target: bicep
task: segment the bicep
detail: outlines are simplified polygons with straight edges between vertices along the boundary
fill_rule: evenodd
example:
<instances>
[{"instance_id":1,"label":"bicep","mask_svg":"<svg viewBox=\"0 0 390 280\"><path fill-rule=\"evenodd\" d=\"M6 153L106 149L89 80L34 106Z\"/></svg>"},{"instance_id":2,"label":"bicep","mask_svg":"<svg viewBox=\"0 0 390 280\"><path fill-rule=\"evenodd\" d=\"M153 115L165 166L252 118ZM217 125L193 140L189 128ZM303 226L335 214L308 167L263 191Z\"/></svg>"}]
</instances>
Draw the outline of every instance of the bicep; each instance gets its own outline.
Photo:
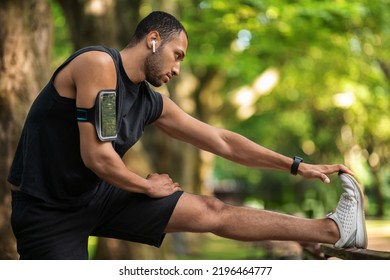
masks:
<instances>
[{"instance_id":1,"label":"bicep","mask_svg":"<svg viewBox=\"0 0 390 280\"><path fill-rule=\"evenodd\" d=\"M76 106L79 108L92 108L95 104L98 92L104 89L115 89L116 85L116 72L114 63L112 59L108 54L100 52L88 52L76 58L72 64L72 78L74 83L74 87L76 91ZM98 139L95 127L95 124L87 122L79 122L78 124L80 135L80 147L81 155L85 164L88 165L93 164L97 157L100 157L106 153L112 153L113 149L110 142L102 142Z\"/></svg>"},{"instance_id":2,"label":"bicep","mask_svg":"<svg viewBox=\"0 0 390 280\"><path fill-rule=\"evenodd\" d=\"M103 142L98 139L97 134L95 128L91 123L83 122L79 122L78 127L79 125L80 137L80 148L81 156L85 165L92 169L97 164L105 161L104 158L108 158L112 156L114 152L111 142Z\"/></svg>"}]
</instances>

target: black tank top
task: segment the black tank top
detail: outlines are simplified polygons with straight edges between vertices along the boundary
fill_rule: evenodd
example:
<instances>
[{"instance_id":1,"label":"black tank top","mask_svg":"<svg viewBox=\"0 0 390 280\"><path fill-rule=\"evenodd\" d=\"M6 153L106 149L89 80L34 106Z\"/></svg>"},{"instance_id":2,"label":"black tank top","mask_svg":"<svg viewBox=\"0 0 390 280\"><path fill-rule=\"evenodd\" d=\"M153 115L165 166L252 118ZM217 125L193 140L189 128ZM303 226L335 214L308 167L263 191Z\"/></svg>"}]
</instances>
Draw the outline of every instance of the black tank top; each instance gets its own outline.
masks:
<instances>
[{"instance_id":1,"label":"black tank top","mask_svg":"<svg viewBox=\"0 0 390 280\"><path fill-rule=\"evenodd\" d=\"M48 83L42 90L33 103L27 116L11 168L8 180L11 184L19 186L22 192L58 205L82 205L89 201L94 194L100 181L97 175L85 166L81 158L78 126L76 116L76 101L59 95L54 86L54 79L58 72L77 56L88 51L100 51L108 53L112 57L115 64L117 75L117 85L116 90L117 94L118 138L112 143L116 152L122 157L142 136L145 126L155 121L161 114L163 105L161 95L150 88L146 82L135 84L131 82L124 70L119 52L120 51L99 46L95 46L82 49L74 53L56 70Z\"/></svg>"}]
</instances>

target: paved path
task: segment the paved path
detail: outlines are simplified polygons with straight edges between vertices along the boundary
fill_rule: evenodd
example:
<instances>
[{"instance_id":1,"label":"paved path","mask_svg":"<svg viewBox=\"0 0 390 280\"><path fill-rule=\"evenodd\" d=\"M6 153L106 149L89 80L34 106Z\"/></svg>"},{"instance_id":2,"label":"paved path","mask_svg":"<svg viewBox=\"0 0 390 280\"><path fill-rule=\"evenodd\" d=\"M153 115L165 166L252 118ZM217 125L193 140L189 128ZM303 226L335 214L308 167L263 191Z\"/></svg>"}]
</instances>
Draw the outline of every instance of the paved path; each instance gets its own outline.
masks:
<instances>
[{"instance_id":1,"label":"paved path","mask_svg":"<svg viewBox=\"0 0 390 280\"><path fill-rule=\"evenodd\" d=\"M385 221L379 220L368 220L367 223L368 246L368 249L384 251L389 251L390 253L390 220Z\"/></svg>"}]
</instances>

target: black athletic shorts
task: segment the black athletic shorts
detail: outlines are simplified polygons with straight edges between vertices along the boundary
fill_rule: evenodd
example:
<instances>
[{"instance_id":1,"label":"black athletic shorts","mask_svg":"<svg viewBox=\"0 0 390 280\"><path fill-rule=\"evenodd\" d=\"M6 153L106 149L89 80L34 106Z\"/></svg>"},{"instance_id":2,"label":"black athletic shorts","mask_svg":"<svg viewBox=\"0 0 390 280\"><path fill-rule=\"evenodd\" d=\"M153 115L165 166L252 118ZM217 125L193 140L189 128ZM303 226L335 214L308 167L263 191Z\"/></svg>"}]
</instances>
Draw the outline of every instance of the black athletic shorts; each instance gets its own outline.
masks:
<instances>
[{"instance_id":1,"label":"black athletic shorts","mask_svg":"<svg viewBox=\"0 0 390 280\"><path fill-rule=\"evenodd\" d=\"M164 231L178 200L183 192L177 192L165 198L153 199L143 194L131 193L111 186L101 185L95 196L87 205L80 207L61 208L48 204L42 200L16 191L12 191L12 210L11 223L17 242L17 248L21 259L88 259L88 236L96 236L114 238L152 245L157 247L161 245L165 235Z\"/></svg>"}]
</instances>

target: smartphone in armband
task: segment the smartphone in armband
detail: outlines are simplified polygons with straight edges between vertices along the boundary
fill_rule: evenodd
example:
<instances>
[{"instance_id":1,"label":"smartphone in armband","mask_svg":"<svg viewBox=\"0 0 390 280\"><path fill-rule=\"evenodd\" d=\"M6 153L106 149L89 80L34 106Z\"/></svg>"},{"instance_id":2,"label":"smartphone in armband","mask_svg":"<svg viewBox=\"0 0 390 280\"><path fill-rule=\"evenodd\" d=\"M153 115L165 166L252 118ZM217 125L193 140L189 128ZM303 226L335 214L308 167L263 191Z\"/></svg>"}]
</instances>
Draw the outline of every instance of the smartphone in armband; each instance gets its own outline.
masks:
<instances>
[{"instance_id":1,"label":"smartphone in armband","mask_svg":"<svg viewBox=\"0 0 390 280\"><path fill-rule=\"evenodd\" d=\"M116 140L117 136L117 127L116 129L117 121L116 98L116 94L115 90L100 90L97 95L94 107L90 108L81 108L77 107L76 113L77 111L76 117L78 122L88 122L92 123L95 127L97 134L98 138L102 141L111 141Z\"/></svg>"},{"instance_id":2,"label":"smartphone in armband","mask_svg":"<svg viewBox=\"0 0 390 280\"><path fill-rule=\"evenodd\" d=\"M116 127L117 123L116 100L116 92L112 90L103 90L99 91L97 99L98 112L98 116L96 116L98 119L96 126L98 136L101 141L111 141L117 139L117 131Z\"/></svg>"}]
</instances>

